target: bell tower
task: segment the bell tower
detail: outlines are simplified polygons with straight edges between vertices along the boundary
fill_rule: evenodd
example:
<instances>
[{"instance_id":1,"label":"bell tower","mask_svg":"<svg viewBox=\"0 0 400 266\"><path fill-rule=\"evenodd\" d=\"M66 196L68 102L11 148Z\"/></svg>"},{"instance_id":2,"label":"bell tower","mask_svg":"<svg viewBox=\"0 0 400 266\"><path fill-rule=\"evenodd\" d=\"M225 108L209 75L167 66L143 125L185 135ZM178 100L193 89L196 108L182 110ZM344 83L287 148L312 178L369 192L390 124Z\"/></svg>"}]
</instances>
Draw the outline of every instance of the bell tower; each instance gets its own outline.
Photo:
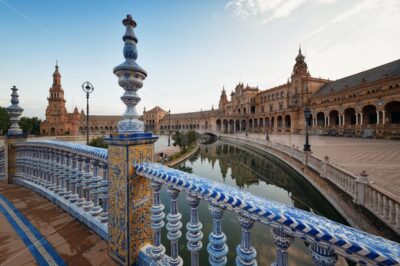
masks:
<instances>
[{"instance_id":1,"label":"bell tower","mask_svg":"<svg viewBox=\"0 0 400 266\"><path fill-rule=\"evenodd\" d=\"M51 126L46 131L47 134L54 135L60 135L64 134L64 124L67 119L67 111L65 105L66 101L64 97L64 91L61 85L61 76L59 72L59 67L56 62L55 70L53 74L53 85L49 90L48 105L46 111L46 120Z\"/></svg>"},{"instance_id":2,"label":"bell tower","mask_svg":"<svg viewBox=\"0 0 400 266\"><path fill-rule=\"evenodd\" d=\"M220 98L219 105L219 110L220 112L224 112L225 111L225 107L228 102L227 96L226 93L225 88L223 87Z\"/></svg>"}]
</instances>

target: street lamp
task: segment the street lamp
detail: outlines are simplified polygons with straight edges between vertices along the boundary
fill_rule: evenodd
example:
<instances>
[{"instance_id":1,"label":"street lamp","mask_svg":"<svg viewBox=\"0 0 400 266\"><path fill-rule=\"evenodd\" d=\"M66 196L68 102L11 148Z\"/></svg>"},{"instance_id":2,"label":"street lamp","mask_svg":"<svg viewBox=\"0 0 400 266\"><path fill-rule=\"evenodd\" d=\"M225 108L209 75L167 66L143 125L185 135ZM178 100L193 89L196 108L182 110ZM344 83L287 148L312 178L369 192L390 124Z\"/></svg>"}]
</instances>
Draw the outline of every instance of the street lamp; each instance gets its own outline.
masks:
<instances>
[{"instance_id":1,"label":"street lamp","mask_svg":"<svg viewBox=\"0 0 400 266\"><path fill-rule=\"evenodd\" d=\"M305 123L306 123L305 130L305 142L303 151L311 151L310 147L312 146L309 143L309 137L308 130L309 120L311 115L311 111L309 107L307 105L304 109Z\"/></svg>"},{"instance_id":2,"label":"street lamp","mask_svg":"<svg viewBox=\"0 0 400 266\"><path fill-rule=\"evenodd\" d=\"M171 142L170 136L171 138L170 131L170 126L171 128L170 119L170 110L169 108L168 115L168 146L170 146L170 140Z\"/></svg>"},{"instance_id":3,"label":"street lamp","mask_svg":"<svg viewBox=\"0 0 400 266\"><path fill-rule=\"evenodd\" d=\"M81 87L86 94L87 104L86 121L86 126L87 130L86 131L87 139L86 144L89 145L89 94L93 92L94 88L92 84L90 82L86 81L87 82L82 83Z\"/></svg>"}]
</instances>

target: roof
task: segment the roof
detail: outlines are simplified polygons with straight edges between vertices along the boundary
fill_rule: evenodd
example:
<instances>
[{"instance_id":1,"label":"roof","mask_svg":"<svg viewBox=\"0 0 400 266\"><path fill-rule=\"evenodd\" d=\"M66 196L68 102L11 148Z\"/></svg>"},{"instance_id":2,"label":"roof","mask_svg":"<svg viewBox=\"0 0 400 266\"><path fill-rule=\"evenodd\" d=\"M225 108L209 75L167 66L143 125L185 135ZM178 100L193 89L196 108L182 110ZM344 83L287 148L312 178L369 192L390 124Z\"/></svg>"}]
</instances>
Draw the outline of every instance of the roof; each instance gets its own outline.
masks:
<instances>
[{"instance_id":1,"label":"roof","mask_svg":"<svg viewBox=\"0 0 400 266\"><path fill-rule=\"evenodd\" d=\"M151 109L152 110L147 111L147 113L156 112L165 112L165 113L168 111L163 110L161 107L157 106Z\"/></svg>"},{"instance_id":2,"label":"roof","mask_svg":"<svg viewBox=\"0 0 400 266\"><path fill-rule=\"evenodd\" d=\"M354 87L363 83L371 83L379 80L396 76L400 75L400 59L365 71L346 77L330 82L322 86L319 90L315 92L313 96L321 96L326 95L333 92L337 92L342 91Z\"/></svg>"}]
</instances>

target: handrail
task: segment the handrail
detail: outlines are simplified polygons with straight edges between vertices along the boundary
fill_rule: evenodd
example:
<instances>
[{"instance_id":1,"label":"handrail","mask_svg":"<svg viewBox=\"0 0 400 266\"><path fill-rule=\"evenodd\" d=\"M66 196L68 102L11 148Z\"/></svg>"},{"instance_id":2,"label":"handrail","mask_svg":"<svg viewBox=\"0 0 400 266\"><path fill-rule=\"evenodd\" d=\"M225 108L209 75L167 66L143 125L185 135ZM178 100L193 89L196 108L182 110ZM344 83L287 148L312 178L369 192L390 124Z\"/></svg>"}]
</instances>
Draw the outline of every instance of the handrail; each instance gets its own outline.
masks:
<instances>
[{"instance_id":1,"label":"handrail","mask_svg":"<svg viewBox=\"0 0 400 266\"><path fill-rule=\"evenodd\" d=\"M393 265L400 262L400 245L396 243L377 236L371 235L361 231L329 220L329 219L280 203L255 196L247 192L240 191L233 187L208 180L208 179L153 163L135 164L136 174L144 176L148 178L170 186L175 189L183 191L192 196L209 201L225 209L226 208L232 211L265 224L283 228L286 233L299 237L304 238L313 243L324 243L334 249L336 253L356 261L366 259L384 265Z\"/></svg>"},{"instance_id":2,"label":"handrail","mask_svg":"<svg viewBox=\"0 0 400 266\"><path fill-rule=\"evenodd\" d=\"M16 147L33 147L50 148L54 148L68 151L72 153L80 154L95 159L100 159L103 161L107 161L108 155L108 150L104 148L100 148L86 145L82 144L68 142L62 141L46 140L41 141L37 141L18 143L15 144Z\"/></svg>"}]
</instances>

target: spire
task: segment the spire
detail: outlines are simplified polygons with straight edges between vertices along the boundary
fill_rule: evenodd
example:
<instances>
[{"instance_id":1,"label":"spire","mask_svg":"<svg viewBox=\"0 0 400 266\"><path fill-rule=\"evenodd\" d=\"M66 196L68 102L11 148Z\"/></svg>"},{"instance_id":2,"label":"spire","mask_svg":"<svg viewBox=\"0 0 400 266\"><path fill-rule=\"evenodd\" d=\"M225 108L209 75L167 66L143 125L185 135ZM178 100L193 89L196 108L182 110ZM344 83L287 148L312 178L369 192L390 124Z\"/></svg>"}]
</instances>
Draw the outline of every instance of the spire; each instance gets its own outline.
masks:
<instances>
[{"instance_id":1,"label":"spire","mask_svg":"<svg viewBox=\"0 0 400 266\"><path fill-rule=\"evenodd\" d=\"M293 68L293 72L292 75L309 75L307 66L304 55L303 55L301 50L301 46L299 45L298 55L296 56L295 60L296 62Z\"/></svg>"},{"instance_id":2,"label":"spire","mask_svg":"<svg viewBox=\"0 0 400 266\"><path fill-rule=\"evenodd\" d=\"M113 72L118 77L119 81L118 83L125 91L121 99L126 106L126 110L123 116L123 120L119 121L118 126L118 132L122 133L144 132L144 122L138 120L139 116L136 110L136 105L140 102L140 98L136 92L143 87L143 81L147 75L146 71L137 64L136 61L138 54L136 45L138 41L137 37L135 36L134 29L136 27L136 23L133 19L131 15L127 15L125 19L122 22L126 29L125 33L123 36L124 46L123 53L125 60L124 62L114 68Z\"/></svg>"},{"instance_id":3,"label":"spire","mask_svg":"<svg viewBox=\"0 0 400 266\"><path fill-rule=\"evenodd\" d=\"M57 62L56 60L55 70L53 74L53 86L61 86L61 76L59 72L58 60Z\"/></svg>"}]
</instances>

